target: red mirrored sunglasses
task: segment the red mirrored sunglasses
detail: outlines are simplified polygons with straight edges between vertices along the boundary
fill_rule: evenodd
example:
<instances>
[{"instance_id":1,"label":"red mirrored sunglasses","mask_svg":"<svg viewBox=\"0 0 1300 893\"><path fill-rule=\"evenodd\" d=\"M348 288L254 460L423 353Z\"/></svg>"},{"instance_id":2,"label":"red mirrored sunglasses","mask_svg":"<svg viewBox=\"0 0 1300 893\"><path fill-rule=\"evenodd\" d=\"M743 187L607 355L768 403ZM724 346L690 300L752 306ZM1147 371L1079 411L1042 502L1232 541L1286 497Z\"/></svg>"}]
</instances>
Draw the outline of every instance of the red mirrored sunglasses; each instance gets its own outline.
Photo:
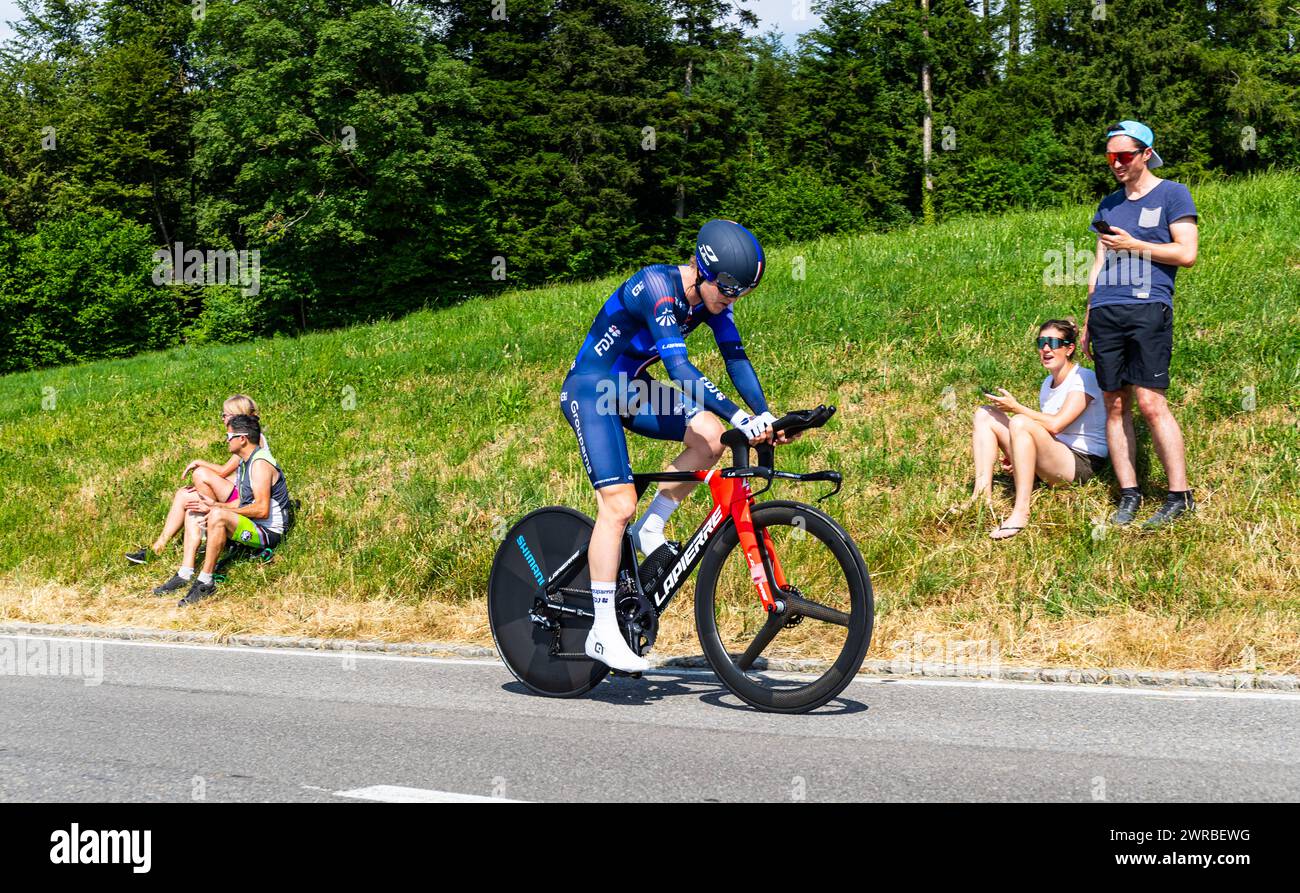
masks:
<instances>
[{"instance_id":1,"label":"red mirrored sunglasses","mask_svg":"<svg viewBox=\"0 0 1300 893\"><path fill-rule=\"evenodd\" d=\"M1105 153L1109 163L1113 164L1118 160L1120 164L1125 165L1129 164L1145 150L1126 150L1128 151L1110 152Z\"/></svg>"}]
</instances>

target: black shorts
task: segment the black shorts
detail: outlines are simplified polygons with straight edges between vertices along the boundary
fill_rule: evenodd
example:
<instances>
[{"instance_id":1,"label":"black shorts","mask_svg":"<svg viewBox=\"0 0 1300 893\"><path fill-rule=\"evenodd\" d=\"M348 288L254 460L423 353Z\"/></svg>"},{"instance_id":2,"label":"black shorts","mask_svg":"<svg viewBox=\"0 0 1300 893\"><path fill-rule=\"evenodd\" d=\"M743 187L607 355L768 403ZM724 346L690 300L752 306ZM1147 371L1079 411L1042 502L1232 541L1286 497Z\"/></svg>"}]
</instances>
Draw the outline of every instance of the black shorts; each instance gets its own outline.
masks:
<instances>
[{"instance_id":1,"label":"black shorts","mask_svg":"<svg viewBox=\"0 0 1300 893\"><path fill-rule=\"evenodd\" d=\"M1086 453L1067 446L1075 460L1075 476L1072 483L1080 484L1085 483L1102 470L1107 462L1106 458Z\"/></svg>"},{"instance_id":2,"label":"black shorts","mask_svg":"<svg viewBox=\"0 0 1300 893\"><path fill-rule=\"evenodd\" d=\"M1089 339L1099 387L1104 391L1116 391L1128 384L1157 389L1168 389L1172 344L1173 311L1169 305L1159 301L1149 303L1104 305L1091 310L1087 322Z\"/></svg>"},{"instance_id":3,"label":"black shorts","mask_svg":"<svg viewBox=\"0 0 1300 893\"><path fill-rule=\"evenodd\" d=\"M262 537L264 549L273 549L277 547L282 538L282 533L272 531L260 524L257 524Z\"/></svg>"}]
</instances>

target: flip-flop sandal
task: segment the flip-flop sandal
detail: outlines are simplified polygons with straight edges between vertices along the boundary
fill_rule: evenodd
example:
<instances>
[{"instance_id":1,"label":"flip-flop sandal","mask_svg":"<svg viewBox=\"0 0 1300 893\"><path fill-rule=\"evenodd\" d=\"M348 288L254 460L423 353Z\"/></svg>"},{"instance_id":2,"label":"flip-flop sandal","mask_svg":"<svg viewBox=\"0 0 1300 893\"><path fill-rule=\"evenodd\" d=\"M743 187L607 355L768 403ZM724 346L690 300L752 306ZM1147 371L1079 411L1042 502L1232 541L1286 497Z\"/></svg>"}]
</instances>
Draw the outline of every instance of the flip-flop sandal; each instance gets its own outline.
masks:
<instances>
[{"instance_id":1,"label":"flip-flop sandal","mask_svg":"<svg viewBox=\"0 0 1300 893\"><path fill-rule=\"evenodd\" d=\"M990 535L990 538L1000 541L1012 538L1020 531L1026 528L1020 527L1001 525ZM1015 533L1001 537L993 535L1004 530L1011 531L1015 531Z\"/></svg>"}]
</instances>

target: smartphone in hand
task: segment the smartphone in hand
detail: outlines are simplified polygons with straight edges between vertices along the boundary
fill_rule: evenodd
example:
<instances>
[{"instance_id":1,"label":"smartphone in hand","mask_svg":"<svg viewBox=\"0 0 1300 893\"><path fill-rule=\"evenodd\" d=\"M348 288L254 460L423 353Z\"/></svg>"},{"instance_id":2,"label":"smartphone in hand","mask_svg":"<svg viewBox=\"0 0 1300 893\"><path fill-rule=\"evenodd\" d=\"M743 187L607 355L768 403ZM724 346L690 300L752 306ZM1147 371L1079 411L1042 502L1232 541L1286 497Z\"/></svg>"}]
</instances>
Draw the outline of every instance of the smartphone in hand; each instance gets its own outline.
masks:
<instances>
[{"instance_id":1,"label":"smartphone in hand","mask_svg":"<svg viewBox=\"0 0 1300 893\"><path fill-rule=\"evenodd\" d=\"M1098 219L1093 225L1097 232L1106 235L1115 235L1116 231L1103 219Z\"/></svg>"}]
</instances>

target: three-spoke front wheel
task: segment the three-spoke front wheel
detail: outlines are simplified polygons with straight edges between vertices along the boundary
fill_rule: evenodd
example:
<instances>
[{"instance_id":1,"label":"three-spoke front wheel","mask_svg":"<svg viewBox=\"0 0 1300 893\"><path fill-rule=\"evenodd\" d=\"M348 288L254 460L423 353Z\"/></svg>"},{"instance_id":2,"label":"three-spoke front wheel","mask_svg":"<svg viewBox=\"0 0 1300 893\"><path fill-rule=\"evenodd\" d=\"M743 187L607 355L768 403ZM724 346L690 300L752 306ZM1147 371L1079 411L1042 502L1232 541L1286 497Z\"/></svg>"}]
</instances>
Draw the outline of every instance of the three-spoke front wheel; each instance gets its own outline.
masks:
<instances>
[{"instance_id":1,"label":"three-spoke front wheel","mask_svg":"<svg viewBox=\"0 0 1300 893\"><path fill-rule=\"evenodd\" d=\"M768 613L759 600L733 521L713 538L701 562L695 594L696 621L702 649L713 670L733 693L754 707L771 712L802 713L823 705L840 693L855 676L865 657L873 626L874 602L867 567L846 532L833 520L812 506L784 501L754 503L751 514L756 536L767 531L787 584L784 591L773 593L786 606L783 614Z\"/></svg>"}]
</instances>

